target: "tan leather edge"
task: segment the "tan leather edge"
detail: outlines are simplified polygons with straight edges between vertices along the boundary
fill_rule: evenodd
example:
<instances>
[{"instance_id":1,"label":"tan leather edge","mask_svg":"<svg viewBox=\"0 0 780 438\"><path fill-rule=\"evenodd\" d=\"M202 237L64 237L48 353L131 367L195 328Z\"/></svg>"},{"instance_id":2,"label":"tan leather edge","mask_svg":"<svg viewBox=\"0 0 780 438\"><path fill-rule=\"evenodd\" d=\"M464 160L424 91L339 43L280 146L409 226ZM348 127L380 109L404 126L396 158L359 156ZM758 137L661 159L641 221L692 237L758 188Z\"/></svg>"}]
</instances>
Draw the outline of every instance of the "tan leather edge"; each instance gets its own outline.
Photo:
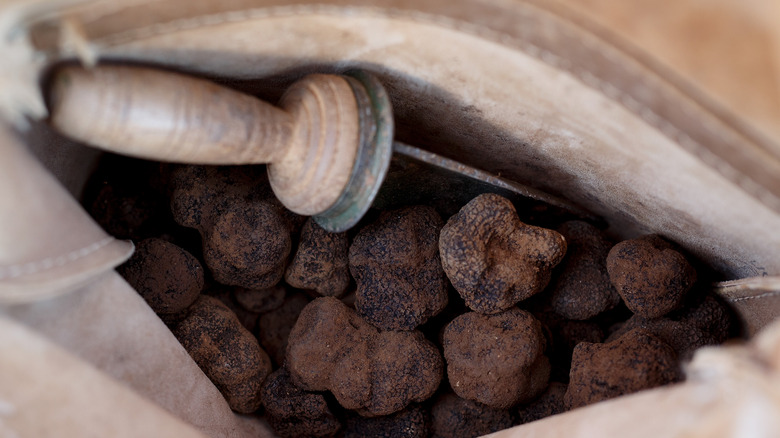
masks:
<instances>
[{"instance_id":1,"label":"tan leather edge","mask_svg":"<svg viewBox=\"0 0 780 438\"><path fill-rule=\"evenodd\" d=\"M714 291L732 305L742 320L746 335L751 337L776 320L778 316L776 310L780 305L780 277L772 276L764 276L737 280L719 283L715 285Z\"/></svg>"},{"instance_id":2,"label":"tan leather edge","mask_svg":"<svg viewBox=\"0 0 780 438\"><path fill-rule=\"evenodd\" d=\"M277 0L245 0L227 3L202 0L179 3L184 0L159 0L145 4L137 1L108 4L101 2L66 10L69 20L76 20L85 44L99 48L163 33L275 14L340 13L360 13L384 15L428 22L470 33L517 48L561 69L571 72L587 84L598 89L636 114L773 210L780 212L780 146L751 132L736 116L717 108L672 74L618 40L608 40L583 19L575 20L571 11L547 2L528 1L504 1L484 2L469 0L456 3L440 0L410 4L394 0L332 1L328 4L311 4L304 1L284 2ZM61 21L49 19L37 21L30 31L37 48L56 56L60 53Z\"/></svg>"}]
</instances>

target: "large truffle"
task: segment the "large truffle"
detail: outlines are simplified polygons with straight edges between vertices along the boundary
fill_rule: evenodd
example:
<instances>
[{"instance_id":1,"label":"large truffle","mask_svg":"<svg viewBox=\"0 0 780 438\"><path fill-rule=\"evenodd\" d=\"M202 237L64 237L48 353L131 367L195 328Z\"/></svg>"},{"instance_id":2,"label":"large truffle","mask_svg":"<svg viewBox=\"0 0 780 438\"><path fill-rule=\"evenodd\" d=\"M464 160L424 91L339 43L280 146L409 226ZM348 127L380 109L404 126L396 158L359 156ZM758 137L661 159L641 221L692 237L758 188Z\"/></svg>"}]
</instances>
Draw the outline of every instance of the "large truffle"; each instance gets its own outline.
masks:
<instances>
[{"instance_id":1,"label":"large truffle","mask_svg":"<svg viewBox=\"0 0 780 438\"><path fill-rule=\"evenodd\" d=\"M447 305L447 285L438 253L438 234L443 222L432 207L415 206L382 213L376 221L359 231L349 251L350 270L357 283L355 307L358 313L373 325L384 330L411 330L441 311Z\"/></svg>"},{"instance_id":2,"label":"large truffle","mask_svg":"<svg viewBox=\"0 0 780 438\"><path fill-rule=\"evenodd\" d=\"M566 407L572 409L627 394L673 382L678 378L677 355L669 345L645 329L637 328L626 333L614 341L605 344L581 343L574 348L569 387L564 398Z\"/></svg>"},{"instance_id":3,"label":"large truffle","mask_svg":"<svg viewBox=\"0 0 780 438\"><path fill-rule=\"evenodd\" d=\"M196 258L181 248L164 240L153 238L141 241L137 244L135 254L125 263L116 269L125 279L146 301L156 313L168 315L175 314L183 311L195 301L203 288L204 284L203 269Z\"/></svg>"},{"instance_id":4,"label":"large truffle","mask_svg":"<svg viewBox=\"0 0 780 438\"><path fill-rule=\"evenodd\" d=\"M447 393L437 398L432 408L432 430L434 438L470 438L484 435L511 427L514 423L512 414L509 410L492 408L470 400L465 400L451 393Z\"/></svg>"},{"instance_id":5,"label":"large truffle","mask_svg":"<svg viewBox=\"0 0 780 438\"><path fill-rule=\"evenodd\" d=\"M494 315L484 315L474 312L464 314L456 318L445 327L442 338L442 345L447 366L447 373L450 384L458 396L485 404L491 407L506 409L518 403L529 401L546 389L550 371L549 359L544 355L546 343L540 322L527 312L514 307L502 313Z\"/></svg>"},{"instance_id":6,"label":"large truffle","mask_svg":"<svg viewBox=\"0 0 780 438\"><path fill-rule=\"evenodd\" d=\"M498 313L541 291L549 282L552 268L562 260L566 251L566 241L560 234L554 231L525 224L519 220L512 202L496 194L483 194L473 199L456 214L450 218L441 232L439 244L443 268L452 284L473 311L488 314Z\"/></svg>"},{"instance_id":7,"label":"large truffle","mask_svg":"<svg viewBox=\"0 0 780 438\"><path fill-rule=\"evenodd\" d=\"M307 392L296 386L290 378L288 371L284 368L280 368L267 377L261 388L261 397L265 412L266 419L277 434L282 438L313 437L333 437L339 430L341 425L328 406L325 398L322 394Z\"/></svg>"},{"instance_id":8,"label":"large truffle","mask_svg":"<svg viewBox=\"0 0 780 438\"><path fill-rule=\"evenodd\" d=\"M289 295L284 301L280 307L270 312L261 315L257 325L258 329L257 333L257 337L260 343L277 365L283 365L285 358L288 339L290 333L298 318L300 313L306 306L310 300L304 293L296 292Z\"/></svg>"},{"instance_id":9,"label":"large truffle","mask_svg":"<svg viewBox=\"0 0 780 438\"><path fill-rule=\"evenodd\" d=\"M607 267L611 281L630 310L646 318L654 318L662 316L680 307L686 293L693 285L696 279L696 272L683 255L673 249L670 244L658 236L652 235L637 239L620 242L611 249L607 258Z\"/></svg>"},{"instance_id":10,"label":"large truffle","mask_svg":"<svg viewBox=\"0 0 780 438\"><path fill-rule=\"evenodd\" d=\"M363 438L367 437L382 438L428 438L430 431L430 420L428 412L419 405L414 405L392 415L376 417L364 417L357 415L352 415L347 418L343 438Z\"/></svg>"},{"instance_id":11,"label":"large truffle","mask_svg":"<svg viewBox=\"0 0 780 438\"><path fill-rule=\"evenodd\" d=\"M567 254L558 268L549 288L551 292L550 302L555 312L568 319L575 320L586 320L615 307L620 301L620 296L611 283L606 265L607 256L612 245L598 229L588 223L579 221L571 221L564 224L556 230L565 237L567 244Z\"/></svg>"},{"instance_id":12,"label":"large truffle","mask_svg":"<svg viewBox=\"0 0 780 438\"><path fill-rule=\"evenodd\" d=\"M420 402L430 397L436 390L441 380L443 364L437 348L418 331L402 331L380 332L340 301L332 297L323 297L314 300L302 311L288 338L286 365L295 383L306 390L315 391L330 390L343 407L356 410L363 416L389 415L402 409L412 402Z\"/></svg>"},{"instance_id":13,"label":"large truffle","mask_svg":"<svg viewBox=\"0 0 780 438\"><path fill-rule=\"evenodd\" d=\"M346 233L332 233L325 230L309 218L302 228L297 250L285 273L285 281L295 288L311 290L322 296L341 296L349 285L350 277L348 265L348 257L349 245Z\"/></svg>"},{"instance_id":14,"label":"large truffle","mask_svg":"<svg viewBox=\"0 0 780 438\"><path fill-rule=\"evenodd\" d=\"M217 299L209 296L201 295L189 310L188 316L174 328L174 333L179 341L203 371L221 392L232 409L241 413L252 413L260 407L260 387L266 377L271 371L271 362L267 355L260 347L253 335L244 328L233 313Z\"/></svg>"}]
</instances>

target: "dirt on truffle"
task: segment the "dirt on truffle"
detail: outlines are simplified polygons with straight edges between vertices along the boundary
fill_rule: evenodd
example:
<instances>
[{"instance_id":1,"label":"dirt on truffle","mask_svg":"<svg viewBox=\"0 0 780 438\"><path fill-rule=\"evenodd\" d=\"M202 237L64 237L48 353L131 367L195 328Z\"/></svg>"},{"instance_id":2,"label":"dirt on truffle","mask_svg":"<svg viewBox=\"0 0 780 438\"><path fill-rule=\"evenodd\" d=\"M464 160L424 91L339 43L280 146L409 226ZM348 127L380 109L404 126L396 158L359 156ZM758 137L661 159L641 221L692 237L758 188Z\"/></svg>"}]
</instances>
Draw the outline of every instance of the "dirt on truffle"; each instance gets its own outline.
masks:
<instances>
[{"instance_id":1,"label":"dirt on truffle","mask_svg":"<svg viewBox=\"0 0 780 438\"><path fill-rule=\"evenodd\" d=\"M509 410L492 408L474 401L463 399L452 393L446 393L436 399L431 410L432 422L432 438L470 438L484 435L511 427L514 423L513 415Z\"/></svg>"},{"instance_id":2,"label":"dirt on truffle","mask_svg":"<svg viewBox=\"0 0 780 438\"><path fill-rule=\"evenodd\" d=\"M596 344L584 342L577 345L574 350L569 385L564 399L566 408L571 409L673 382L679 379L677 355L672 347L645 329L637 328L626 333L612 342L601 344Z\"/></svg>"},{"instance_id":3,"label":"dirt on truffle","mask_svg":"<svg viewBox=\"0 0 780 438\"><path fill-rule=\"evenodd\" d=\"M375 417L364 417L357 415L349 415L346 421L343 438L363 438L367 437L384 438L427 438L430 434L430 416L427 410L419 405L414 405L392 415Z\"/></svg>"},{"instance_id":4,"label":"dirt on truffle","mask_svg":"<svg viewBox=\"0 0 780 438\"><path fill-rule=\"evenodd\" d=\"M607 268L612 282L628 308L633 312L647 318L655 318L660 317L680 307L686 294L696 281L696 272L683 255L673 249L670 244L657 235L650 235L637 239L620 242L611 249L607 258Z\"/></svg>"},{"instance_id":5,"label":"dirt on truffle","mask_svg":"<svg viewBox=\"0 0 780 438\"><path fill-rule=\"evenodd\" d=\"M204 275L202 267L196 258L183 249L162 239L152 238L143 240L136 245L136 250L132 257L125 263L116 269L125 279L146 301L155 312L159 314L171 315L184 311L197 299L204 285Z\"/></svg>"},{"instance_id":6,"label":"dirt on truffle","mask_svg":"<svg viewBox=\"0 0 780 438\"><path fill-rule=\"evenodd\" d=\"M325 230L310 218L306 222L302 228L297 250L285 273L285 281L292 286L299 289L311 290L322 296L332 296L339 297L345 293L350 281L348 262L349 243L347 233L332 233Z\"/></svg>"},{"instance_id":7,"label":"dirt on truffle","mask_svg":"<svg viewBox=\"0 0 780 438\"><path fill-rule=\"evenodd\" d=\"M307 295L301 292L295 292L286 297L284 301L280 307L274 310L260 316L257 326L257 337L261 345L273 360L276 365L280 366L284 364L288 338L290 333L298 318L300 313L310 300Z\"/></svg>"},{"instance_id":8,"label":"dirt on truffle","mask_svg":"<svg viewBox=\"0 0 780 438\"><path fill-rule=\"evenodd\" d=\"M446 362L448 379L455 393L462 398L476 401L497 409L506 409L536 397L546 388L550 372L550 362L544 354L546 343L541 324L529 313L515 307L495 315L485 315L474 312L462 314L445 327L442 339L442 345Z\"/></svg>"},{"instance_id":9,"label":"dirt on truffle","mask_svg":"<svg viewBox=\"0 0 780 438\"><path fill-rule=\"evenodd\" d=\"M440 234L439 246L443 268L452 284L472 310L482 313L491 314L503 311L543 290L549 282L552 268L562 260L566 252L566 241L560 234L552 230L529 225L521 222L511 202L496 194L484 194L475 198L449 219Z\"/></svg>"},{"instance_id":10,"label":"dirt on truffle","mask_svg":"<svg viewBox=\"0 0 780 438\"><path fill-rule=\"evenodd\" d=\"M360 230L349 250L349 264L350 270L357 283L355 309L366 321L383 330L412 330L440 312L447 304L447 284L438 253L438 237L443 221L433 208L425 206L413 206L381 213L378 220Z\"/></svg>"},{"instance_id":11,"label":"dirt on truffle","mask_svg":"<svg viewBox=\"0 0 780 438\"><path fill-rule=\"evenodd\" d=\"M564 412L565 411L564 398L567 388L567 384L559 382L551 382L545 391L535 400L530 403L519 406L517 416L517 424L524 424Z\"/></svg>"},{"instance_id":12,"label":"dirt on truffle","mask_svg":"<svg viewBox=\"0 0 780 438\"><path fill-rule=\"evenodd\" d=\"M179 341L203 371L221 392L232 409L241 413L252 413L260 407L260 386L271 371L271 362L267 354L262 350L254 336L244 328L230 309L217 299L209 296L201 295L195 303L190 307L188 316L175 327L173 331Z\"/></svg>"},{"instance_id":13,"label":"dirt on truffle","mask_svg":"<svg viewBox=\"0 0 780 438\"><path fill-rule=\"evenodd\" d=\"M263 384L260 392L266 418L276 434L282 438L315 437L322 438L335 436L341 427L340 423L329 407L325 398L322 394L307 392L296 386L292 381L287 370L283 367L270 374Z\"/></svg>"},{"instance_id":14,"label":"dirt on truffle","mask_svg":"<svg viewBox=\"0 0 780 438\"><path fill-rule=\"evenodd\" d=\"M606 258L613 244L595 227L583 221L568 221L556 230L565 237L567 245L567 253L562 263L557 267L549 289L551 294L550 301L555 312L567 319L576 320L586 320L615 307L620 301L620 296L611 283L606 265Z\"/></svg>"},{"instance_id":15,"label":"dirt on truffle","mask_svg":"<svg viewBox=\"0 0 780 438\"><path fill-rule=\"evenodd\" d=\"M441 380L443 365L438 349L417 331L380 332L340 301L332 297L322 297L314 300L303 309L288 339L286 366L296 384L309 391L331 391L344 408L356 410L360 415L369 416L388 415L399 411L411 403L424 401L436 391Z\"/></svg>"}]
</instances>

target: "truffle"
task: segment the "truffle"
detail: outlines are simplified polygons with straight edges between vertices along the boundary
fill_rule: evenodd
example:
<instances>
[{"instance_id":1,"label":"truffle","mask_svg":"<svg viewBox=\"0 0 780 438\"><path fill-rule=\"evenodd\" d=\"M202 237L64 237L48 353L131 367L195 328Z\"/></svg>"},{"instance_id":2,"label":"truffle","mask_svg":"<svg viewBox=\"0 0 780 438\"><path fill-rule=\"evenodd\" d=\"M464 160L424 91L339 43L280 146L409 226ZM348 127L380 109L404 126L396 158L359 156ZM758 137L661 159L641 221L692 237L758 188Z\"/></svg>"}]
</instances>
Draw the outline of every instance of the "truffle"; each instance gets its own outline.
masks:
<instances>
[{"instance_id":1,"label":"truffle","mask_svg":"<svg viewBox=\"0 0 780 438\"><path fill-rule=\"evenodd\" d=\"M413 402L420 402L430 397L437 389L442 376L443 363L437 348L418 331L400 331L380 332L340 301L332 297L316 298L304 308L289 336L286 360L286 366L296 384L308 391L331 391L343 407L356 410L363 416L389 415L402 409Z\"/></svg>"},{"instance_id":2,"label":"truffle","mask_svg":"<svg viewBox=\"0 0 780 438\"><path fill-rule=\"evenodd\" d=\"M567 388L566 384L558 382L551 382L545 392L538 398L532 402L525 405L520 406L518 410L517 421L518 424L524 424L564 412L565 411L564 402L564 398Z\"/></svg>"},{"instance_id":3,"label":"truffle","mask_svg":"<svg viewBox=\"0 0 780 438\"><path fill-rule=\"evenodd\" d=\"M428 412L419 405L414 405L392 415L376 417L364 417L356 415L349 416L346 421L343 438L362 438L366 437L387 438L428 438L430 431L430 420Z\"/></svg>"},{"instance_id":4,"label":"truffle","mask_svg":"<svg viewBox=\"0 0 780 438\"><path fill-rule=\"evenodd\" d=\"M257 333L257 337L260 343L277 365L281 366L284 362L289 334L298 318L300 313L310 300L306 295L300 292L289 294L280 307L270 312L261 315L257 325L258 329Z\"/></svg>"},{"instance_id":5,"label":"truffle","mask_svg":"<svg viewBox=\"0 0 780 438\"><path fill-rule=\"evenodd\" d=\"M464 314L456 318L445 327L442 338L442 345L447 366L447 373L450 384L458 396L479 402L494 408L507 409L518 403L526 402L536 397L546 388L550 371L550 362L544 354L546 343L540 322L527 312L514 307L502 313L494 315L485 315L474 312Z\"/></svg>"},{"instance_id":6,"label":"truffle","mask_svg":"<svg viewBox=\"0 0 780 438\"><path fill-rule=\"evenodd\" d=\"M607 258L607 267L611 281L630 310L646 318L658 318L681 306L686 293L696 281L696 272L683 255L673 249L670 244L658 236L651 235L637 239L620 242L611 249Z\"/></svg>"},{"instance_id":7,"label":"truffle","mask_svg":"<svg viewBox=\"0 0 780 438\"><path fill-rule=\"evenodd\" d=\"M181 312L191 305L198 297L204 285L203 269L197 259L186 251L179 247L162 239L150 238L137 243L135 254L125 263L116 269L125 279L146 301L156 313L169 315Z\"/></svg>"},{"instance_id":8,"label":"truffle","mask_svg":"<svg viewBox=\"0 0 780 438\"><path fill-rule=\"evenodd\" d=\"M509 410L492 408L470 400L465 400L451 393L447 393L437 398L431 410L432 420L432 430L434 438L464 438L477 437L508 428L512 426L514 422L513 416Z\"/></svg>"},{"instance_id":9,"label":"truffle","mask_svg":"<svg viewBox=\"0 0 780 438\"><path fill-rule=\"evenodd\" d=\"M285 273L285 281L294 288L312 290L321 296L341 296L349 285L350 277L348 265L348 257L349 245L346 233L331 233L318 226L310 217L302 228L297 250Z\"/></svg>"},{"instance_id":10,"label":"truffle","mask_svg":"<svg viewBox=\"0 0 780 438\"><path fill-rule=\"evenodd\" d=\"M201 295L189 310L188 316L174 328L174 333L181 344L223 395L232 409L241 413L252 413L260 407L260 387L266 377L271 371L271 363L266 353L262 350L254 336L244 328L233 313L224 304L214 297Z\"/></svg>"},{"instance_id":11,"label":"truffle","mask_svg":"<svg viewBox=\"0 0 780 438\"><path fill-rule=\"evenodd\" d=\"M447 284L438 254L438 233L444 223L432 207L414 206L381 213L377 221L360 230L349 250L349 264L350 270L357 283L355 309L366 321L383 330L411 330L441 311L447 305Z\"/></svg>"},{"instance_id":12,"label":"truffle","mask_svg":"<svg viewBox=\"0 0 780 438\"><path fill-rule=\"evenodd\" d=\"M475 198L449 219L441 232L439 246L443 268L452 284L473 311L488 314L498 313L541 291L549 282L552 268L562 260L566 251L566 240L555 231L528 225L520 221L512 203L507 199L495 194L483 194Z\"/></svg>"},{"instance_id":13,"label":"truffle","mask_svg":"<svg viewBox=\"0 0 780 438\"><path fill-rule=\"evenodd\" d=\"M721 343L730 337L735 335L735 330L738 325L733 311L723 302L711 293L707 293L696 302L680 310L676 317L680 321L695 327L711 335L717 343Z\"/></svg>"},{"instance_id":14,"label":"truffle","mask_svg":"<svg viewBox=\"0 0 780 438\"><path fill-rule=\"evenodd\" d=\"M164 224L160 212L164 210L164 205L151 196L133 191L115 184L107 184L101 187L94 201L89 207L90 214L106 232L117 238L139 240L157 234Z\"/></svg>"},{"instance_id":15,"label":"truffle","mask_svg":"<svg viewBox=\"0 0 780 438\"><path fill-rule=\"evenodd\" d=\"M611 334L607 341L615 340L630 330L640 327L650 332L671 346L676 352L681 361L687 361L692 357L695 350L703 346L717 344L718 342L713 336L695 325L686 322L676 321L667 318L647 319L635 314L621 326L618 330Z\"/></svg>"},{"instance_id":16,"label":"truffle","mask_svg":"<svg viewBox=\"0 0 780 438\"><path fill-rule=\"evenodd\" d=\"M557 268L549 289L551 294L550 300L554 311L567 319L576 320L586 320L615 307L620 301L620 296L611 283L606 266L606 259L612 245L597 228L585 222L571 221L563 224L557 231L565 237L567 244L567 253L562 263Z\"/></svg>"},{"instance_id":17,"label":"truffle","mask_svg":"<svg viewBox=\"0 0 780 438\"><path fill-rule=\"evenodd\" d=\"M559 380L563 382L568 382L573 350L580 342L598 343L603 342L605 337L604 333L597 323L590 321L560 320L549 326L552 337L552 345L550 356L552 367L552 376L553 380Z\"/></svg>"},{"instance_id":18,"label":"truffle","mask_svg":"<svg viewBox=\"0 0 780 438\"><path fill-rule=\"evenodd\" d=\"M277 285L264 289L249 289L237 287L233 290L233 294L237 303L249 312L258 313L268 312L281 306L286 296L286 288L282 285Z\"/></svg>"},{"instance_id":19,"label":"truffle","mask_svg":"<svg viewBox=\"0 0 780 438\"><path fill-rule=\"evenodd\" d=\"M313 437L333 437L339 430L341 425L328 406L325 397L321 394L307 392L296 386L290 378L288 371L284 368L280 368L268 376L261 388L261 397L265 412L266 419L277 434L282 438Z\"/></svg>"},{"instance_id":20,"label":"truffle","mask_svg":"<svg viewBox=\"0 0 780 438\"><path fill-rule=\"evenodd\" d=\"M677 355L669 345L645 329L637 328L629 331L612 342L601 344L582 342L574 348L569 387L564 397L566 409L572 409L627 394L673 382L678 378Z\"/></svg>"},{"instance_id":21,"label":"truffle","mask_svg":"<svg viewBox=\"0 0 780 438\"><path fill-rule=\"evenodd\" d=\"M214 284L203 292L204 294L216 298L220 301L232 311L241 323L248 331L253 332L256 328L260 314L256 312L252 312L243 307L237 302L233 292L235 288L233 287L218 284Z\"/></svg>"}]
</instances>

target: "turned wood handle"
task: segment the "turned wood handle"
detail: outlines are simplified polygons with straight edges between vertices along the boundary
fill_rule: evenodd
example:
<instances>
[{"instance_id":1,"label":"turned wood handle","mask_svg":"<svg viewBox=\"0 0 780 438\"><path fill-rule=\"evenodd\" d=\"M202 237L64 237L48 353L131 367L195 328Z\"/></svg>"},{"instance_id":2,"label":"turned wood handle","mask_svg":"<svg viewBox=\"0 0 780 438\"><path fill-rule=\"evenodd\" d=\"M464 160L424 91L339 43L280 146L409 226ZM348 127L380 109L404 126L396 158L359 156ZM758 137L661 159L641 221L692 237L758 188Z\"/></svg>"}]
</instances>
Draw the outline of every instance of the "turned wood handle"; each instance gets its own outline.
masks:
<instances>
[{"instance_id":1,"label":"turned wood handle","mask_svg":"<svg viewBox=\"0 0 780 438\"><path fill-rule=\"evenodd\" d=\"M149 159L204 164L242 164L269 163L281 159L289 148L294 122L290 114L263 101L204 80L164 71L126 66L103 66L93 69L70 66L58 70L53 77L50 91L51 123L56 129L69 136L89 144L114 152Z\"/></svg>"}]
</instances>

